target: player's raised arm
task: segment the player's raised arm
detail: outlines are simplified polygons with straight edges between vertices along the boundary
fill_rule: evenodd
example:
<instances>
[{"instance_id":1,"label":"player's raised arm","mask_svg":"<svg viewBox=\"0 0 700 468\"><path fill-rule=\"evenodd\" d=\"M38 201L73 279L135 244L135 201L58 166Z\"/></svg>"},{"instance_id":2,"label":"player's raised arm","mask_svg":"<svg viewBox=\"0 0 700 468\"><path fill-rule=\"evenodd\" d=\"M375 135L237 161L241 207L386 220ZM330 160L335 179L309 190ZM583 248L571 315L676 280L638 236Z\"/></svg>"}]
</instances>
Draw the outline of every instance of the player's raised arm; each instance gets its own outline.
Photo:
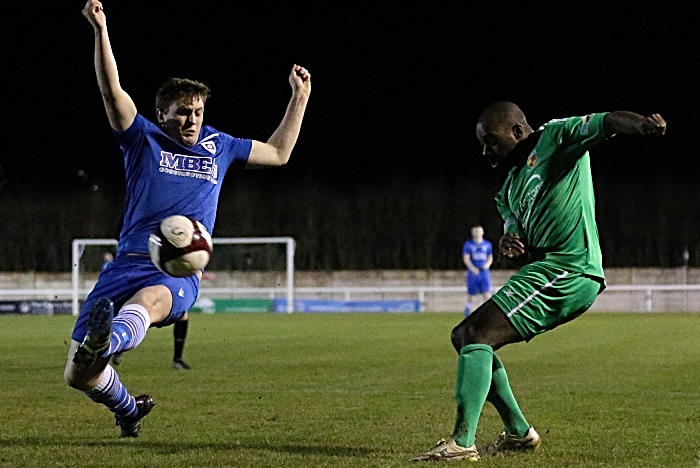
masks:
<instances>
[{"instance_id":1,"label":"player's raised arm","mask_svg":"<svg viewBox=\"0 0 700 468\"><path fill-rule=\"evenodd\" d=\"M120 86L116 62L112 52L106 25L106 19L102 4L99 0L88 0L82 12L90 22L94 29L95 41L94 63L99 87L111 127L116 131L121 132L129 128L135 119L137 112L135 105L131 98Z\"/></svg>"},{"instance_id":2,"label":"player's raised arm","mask_svg":"<svg viewBox=\"0 0 700 468\"><path fill-rule=\"evenodd\" d=\"M640 135L645 136L647 135L662 136L666 133L666 121L658 114L652 114L646 117L632 112L624 111L617 111L606 114L603 122L605 135L610 136L619 133L629 135Z\"/></svg>"},{"instance_id":3,"label":"player's raised arm","mask_svg":"<svg viewBox=\"0 0 700 468\"><path fill-rule=\"evenodd\" d=\"M251 166L280 166L286 164L296 143L311 90L311 74L303 67L294 65L289 76L289 81L292 88L292 95L282 122L266 143L254 140L248 162Z\"/></svg>"}]
</instances>

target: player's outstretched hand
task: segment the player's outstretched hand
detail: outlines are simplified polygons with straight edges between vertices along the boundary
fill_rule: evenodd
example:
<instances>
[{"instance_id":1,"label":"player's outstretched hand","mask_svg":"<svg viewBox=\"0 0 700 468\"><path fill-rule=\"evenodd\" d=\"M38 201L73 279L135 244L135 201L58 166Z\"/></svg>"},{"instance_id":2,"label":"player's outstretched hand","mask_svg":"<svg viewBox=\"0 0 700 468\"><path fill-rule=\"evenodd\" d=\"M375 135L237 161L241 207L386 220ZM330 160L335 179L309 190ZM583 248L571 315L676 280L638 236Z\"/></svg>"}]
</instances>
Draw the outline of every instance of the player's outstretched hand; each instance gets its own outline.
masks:
<instances>
[{"instance_id":1,"label":"player's outstretched hand","mask_svg":"<svg viewBox=\"0 0 700 468\"><path fill-rule=\"evenodd\" d=\"M524 245L521 241L518 234L512 233L507 233L500 238L499 244L499 248L500 254L511 259L516 259L525 253L525 249Z\"/></svg>"},{"instance_id":2,"label":"player's outstretched hand","mask_svg":"<svg viewBox=\"0 0 700 468\"><path fill-rule=\"evenodd\" d=\"M640 124L640 133L643 135L653 135L658 137L663 136L666 132L666 123L662 116L658 114L653 114L646 117Z\"/></svg>"},{"instance_id":3,"label":"player's outstretched hand","mask_svg":"<svg viewBox=\"0 0 700 468\"><path fill-rule=\"evenodd\" d=\"M85 17L89 20L92 25L96 30L100 30L106 26L106 18L103 9L102 3L98 0L88 0L82 12Z\"/></svg>"},{"instance_id":4,"label":"player's outstretched hand","mask_svg":"<svg viewBox=\"0 0 700 468\"><path fill-rule=\"evenodd\" d=\"M289 81L295 94L300 93L309 96L311 91L311 74L303 67L295 64L292 68L289 78Z\"/></svg>"}]
</instances>

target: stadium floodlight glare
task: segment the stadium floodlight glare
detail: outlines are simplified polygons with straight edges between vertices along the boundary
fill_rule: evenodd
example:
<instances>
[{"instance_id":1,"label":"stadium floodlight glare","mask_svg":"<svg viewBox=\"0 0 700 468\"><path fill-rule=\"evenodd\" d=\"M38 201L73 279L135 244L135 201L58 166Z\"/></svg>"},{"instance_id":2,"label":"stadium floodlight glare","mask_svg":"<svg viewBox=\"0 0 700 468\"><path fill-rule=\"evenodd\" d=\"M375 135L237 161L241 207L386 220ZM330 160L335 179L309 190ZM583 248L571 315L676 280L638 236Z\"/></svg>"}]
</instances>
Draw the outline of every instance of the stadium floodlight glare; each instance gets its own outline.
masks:
<instances>
[{"instance_id":1,"label":"stadium floodlight glare","mask_svg":"<svg viewBox=\"0 0 700 468\"><path fill-rule=\"evenodd\" d=\"M242 238L213 238L213 245L256 244L283 244L287 247L285 248L286 266L286 285L285 290L287 302L287 312L290 313L294 311L294 276L295 268L294 259L296 243L292 237L244 237ZM114 239L74 239L72 242L72 311L73 315L78 315L79 311L79 300L88 294L90 290L81 289L81 260L86 246L100 246L114 248L119 242ZM216 249L214 255L216 255Z\"/></svg>"}]
</instances>

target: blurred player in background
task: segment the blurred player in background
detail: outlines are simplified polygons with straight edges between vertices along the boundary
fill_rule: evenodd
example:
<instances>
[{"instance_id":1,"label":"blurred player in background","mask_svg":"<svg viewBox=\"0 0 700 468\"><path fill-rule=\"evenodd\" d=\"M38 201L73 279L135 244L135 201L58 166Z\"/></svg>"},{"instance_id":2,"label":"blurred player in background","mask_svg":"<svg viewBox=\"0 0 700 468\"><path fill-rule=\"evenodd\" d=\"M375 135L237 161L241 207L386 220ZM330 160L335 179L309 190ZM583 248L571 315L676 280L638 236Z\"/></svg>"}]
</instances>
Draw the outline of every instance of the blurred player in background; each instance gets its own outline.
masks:
<instances>
[{"instance_id":1,"label":"blurred player in background","mask_svg":"<svg viewBox=\"0 0 700 468\"><path fill-rule=\"evenodd\" d=\"M473 309L474 301L476 296L483 296L479 303L486 301L491 297L490 267L493 261L492 248L492 244L483 238L484 234L483 226L476 225L471 228L471 234L472 238L464 244L462 252L462 258L467 270L467 275L466 279L467 287L467 301L464 312L465 317L469 316Z\"/></svg>"},{"instance_id":2,"label":"blurred player in background","mask_svg":"<svg viewBox=\"0 0 700 468\"><path fill-rule=\"evenodd\" d=\"M82 11L93 27L95 40L94 63L99 87L109 122L123 151L126 177L126 201L123 226L115 259L101 272L96 285L81 308L73 333L64 375L67 383L114 412L122 437L138 437L142 418L150 412L155 403L149 395L131 396L121 382L113 367L108 364L111 355L134 348L142 341L149 327L170 325L181 319L197 298L201 274L179 279L162 273L151 262L148 253L148 237L162 220L171 215L183 215L198 220L211 232L214 224L221 182L229 167L258 166L280 166L287 162L297 139L311 89L311 75L302 67L294 65L288 79L292 89L292 96L281 124L266 143L234 137L201 124L209 89L197 81L171 78L164 83L156 94L157 125L140 115L129 95L121 88L116 63L111 49L102 2L89 0Z\"/></svg>"},{"instance_id":3,"label":"blurred player in background","mask_svg":"<svg viewBox=\"0 0 700 468\"><path fill-rule=\"evenodd\" d=\"M114 259L114 256L112 252L107 251L103 253L103 261L102 270L106 269L109 264L111 264Z\"/></svg>"},{"instance_id":4,"label":"blurred player in background","mask_svg":"<svg viewBox=\"0 0 700 468\"><path fill-rule=\"evenodd\" d=\"M504 424L504 430L494 445L485 448L488 453L532 450L540 445L540 437L523 415L514 397L504 367L494 351L507 344L525 341L576 318L588 309L605 286L595 215L593 188L588 149L616 134L662 136L666 131L666 123L658 113L646 117L630 112L601 113L552 121L537 131L533 131L519 107L510 102L498 102L489 106L478 120L476 133L486 158L492 166L507 172L507 179L495 199L504 221L504 234L499 243L500 254L525 264L498 292L452 331L452 344L459 354L456 386L457 418L451 438L439 442L433 449L418 456L413 460L478 460L480 456L475 444L477 425L485 401L494 404Z\"/></svg>"}]
</instances>

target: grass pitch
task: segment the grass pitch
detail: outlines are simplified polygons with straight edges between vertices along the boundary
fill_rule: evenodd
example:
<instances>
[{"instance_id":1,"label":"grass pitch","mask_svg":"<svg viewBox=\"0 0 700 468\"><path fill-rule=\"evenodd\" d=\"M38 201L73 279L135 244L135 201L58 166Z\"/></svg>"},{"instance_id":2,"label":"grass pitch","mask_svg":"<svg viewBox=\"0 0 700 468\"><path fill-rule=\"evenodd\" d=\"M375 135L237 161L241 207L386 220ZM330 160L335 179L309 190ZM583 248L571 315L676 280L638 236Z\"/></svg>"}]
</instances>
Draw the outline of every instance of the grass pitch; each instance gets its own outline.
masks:
<instances>
[{"instance_id":1,"label":"grass pitch","mask_svg":"<svg viewBox=\"0 0 700 468\"><path fill-rule=\"evenodd\" d=\"M460 321L460 314L424 314L276 315L192 315L185 357L193 371L171 370L172 329L152 329L141 347L126 354L118 372L132 394L151 393L158 405L145 420L141 438L120 440L110 412L63 384L62 375L73 318L0 316L0 466L176 467L180 466L327 467L420 466L406 460L450 433L454 420L454 388L456 356L449 343L449 330ZM479 467L697 467L700 452L700 315L682 314L635 315L625 314L588 314L527 344L510 345L499 352L525 415L543 437L543 445L536 453L506 457L483 457ZM494 441L501 427L497 413L487 404L479 427L477 445Z\"/></svg>"}]
</instances>

